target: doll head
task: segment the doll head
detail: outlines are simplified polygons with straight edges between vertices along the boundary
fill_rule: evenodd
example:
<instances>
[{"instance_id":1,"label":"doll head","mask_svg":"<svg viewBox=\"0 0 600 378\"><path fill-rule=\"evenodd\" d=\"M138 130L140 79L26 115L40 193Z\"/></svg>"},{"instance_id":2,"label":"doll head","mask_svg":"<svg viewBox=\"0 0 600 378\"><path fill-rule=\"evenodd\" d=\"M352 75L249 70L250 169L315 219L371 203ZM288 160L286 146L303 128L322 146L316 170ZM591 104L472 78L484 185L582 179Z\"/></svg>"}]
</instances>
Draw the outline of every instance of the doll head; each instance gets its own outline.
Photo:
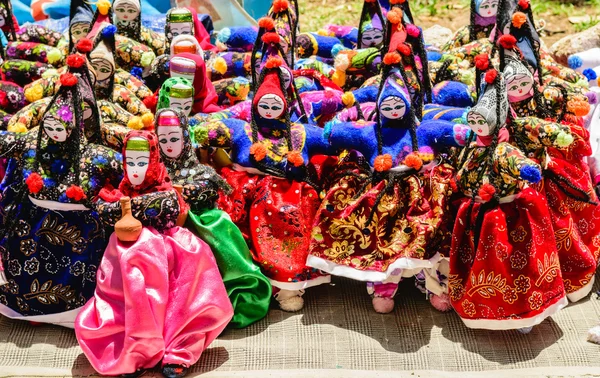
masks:
<instances>
[{"instance_id":1,"label":"doll head","mask_svg":"<svg viewBox=\"0 0 600 378\"><path fill-rule=\"evenodd\" d=\"M144 183L149 166L150 160L150 146L148 140L140 136L141 137L132 137L128 139L125 144L124 159L124 169L126 172L127 178L133 187L139 187Z\"/></svg>"},{"instance_id":2,"label":"doll head","mask_svg":"<svg viewBox=\"0 0 600 378\"><path fill-rule=\"evenodd\" d=\"M193 82L196 70L196 64L193 60L179 56L173 56L170 60L169 68L171 77L181 77Z\"/></svg>"},{"instance_id":3,"label":"doll head","mask_svg":"<svg viewBox=\"0 0 600 378\"><path fill-rule=\"evenodd\" d=\"M112 96L112 87L115 70L115 62L114 58L115 42L114 35L116 28L112 25L106 25L100 32L96 39L95 47L90 54L90 58L93 69L93 74L95 81L96 88L103 88L107 89L104 94L108 98L108 96Z\"/></svg>"},{"instance_id":4,"label":"doll head","mask_svg":"<svg viewBox=\"0 0 600 378\"><path fill-rule=\"evenodd\" d=\"M508 114L508 102L504 80L501 76L497 76L495 83L488 83L484 91L476 105L467 113L467 122L472 131L479 137L488 137L492 135L505 124Z\"/></svg>"},{"instance_id":5,"label":"doll head","mask_svg":"<svg viewBox=\"0 0 600 378\"><path fill-rule=\"evenodd\" d=\"M41 123L41 127L49 140L55 143L63 143L68 139L75 127L75 115L73 111L73 97L72 92L69 91L70 88L66 88L66 90L57 97L53 105L47 110L42 119Z\"/></svg>"},{"instance_id":6,"label":"doll head","mask_svg":"<svg viewBox=\"0 0 600 378\"><path fill-rule=\"evenodd\" d=\"M192 12L186 8L179 7L175 8L171 8L168 12L166 16L165 31L165 35L169 44L173 39L175 37L181 35L194 35L194 21Z\"/></svg>"},{"instance_id":7,"label":"doll head","mask_svg":"<svg viewBox=\"0 0 600 378\"><path fill-rule=\"evenodd\" d=\"M282 119L287 111L287 102L283 91L282 82L283 77L279 68L275 68L266 73L262 82L258 88L255 96L253 100L253 109L255 114L264 119Z\"/></svg>"},{"instance_id":8,"label":"doll head","mask_svg":"<svg viewBox=\"0 0 600 378\"><path fill-rule=\"evenodd\" d=\"M42 120L42 126L44 131L50 140L57 142L65 142L70 134L70 129L67 127L69 122L65 122L62 118L60 119L53 115L49 114Z\"/></svg>"},{"instance_id":9,"label":"doll head","mask_svg":"<svg viewBox=\"0 0 600 378\"><path fill-rule=\"evenodd\" d=\"M402 119L410 112L411 106L409 99L410 98L405 84L400 72L397 69L393 69L385 80L383 87L377 101L378 110L382 125L386 126L395 123L392 121Z\"/></svg>"},{"instance_id":10,"label":"doll head","mask_svg":"<svg viewBox=\"0 0 600 378\"><path fill-rule=\"evenodd\" d=\"M499 0L475 0L475 10L478 15L485 18L494 17L497 15L498 10Z\"/></svg>"},{"instance_id":11,"label":"doll head","mask_svg":"<svg viewBox=\"0 0 600 378\"><path fill-rule=\"evenodd\" d=\"M265 94L259 98L256 106L258 114L263 118L268 119L277 119L281 117L286 109L285 108L285 102L282 97L276 94Z\"/></svg>"},{"instance_id":12,"label":"doll head","mask_svg":"<svg viewBox=\"0 0 600 378\"><path fill-rule=\"evenodd\" d=\"M90 23L82 22L75 22L70 25L70 29L69 30L71 38L73 44L76 44L79 40L87 35L89 31Z\"/></svg>"},{"instance_id":13,"label":"doll head","mask_svg":"<svg viewBox=\"0 0 600 378\"><path fill-rule=\"evenodd\" d=\"M114 13L118 22L130 22L136 20L140 13L141 9L141 5L139 0L114 0L113 7Z\"/></svg>"},{"instance_id":14,"label":"doll head","mask_svg":"<svg viewBox=\"0 0 600 378\"><path fill-rule=\"evenodd\" d=\"M506 83L508 99L511 102L518 102L534 96L534 88L535 82L534 77L530 70L521 62L509 57L503 75Z\"/></svg>"},{"instance_id":15,"label":"doll head","mask_svg":"<svg viewBox=\"0 0 600 378\"><path fill-rule=\"evenodd\" d=\"M185 34L173 37L170 47L170 51L171 55L174 55L182 53L189 53L196 54L203 57L203 51L201 47L196 38L191 35Z\"/></svg>"},{"instance_id":16,"label":"doll head","mask_svg":"<svg viewBox=\"0 0 600 378\"><path fill-rule=\"evenodd\" d=\"M160 151L163 156L172 159L176 159L180 157L184 149L184 137L179 112L168 109L166 110L160 110L157 115L156 124L156 133L158 138Z\"/></svg>"},{"instance_id":17,"label":"doll head","mask_svg":"<svg viewBox=\"0 0 600 378\"><path fill-rule=\"evenodd\" d=\"M166 80L163 84L159 92L158 109L166 109L168 108L180 110L184 115L188 116L191 114L192 110L194 95L194 90L192 82L187 79L179 77L174 77Z\"/></svg>"},{"instance_id":18,"label":"doll head","mask_svg":"<svg viewBox=\"0 0 600 378\"><path fill-rule=\"evenodd\" d=\"M359 48L378 47L383 43L384 36L383 27L383 18L380 6L378 1L365 1L363 5L359 27Z\"/></svg>"}]
</instances>

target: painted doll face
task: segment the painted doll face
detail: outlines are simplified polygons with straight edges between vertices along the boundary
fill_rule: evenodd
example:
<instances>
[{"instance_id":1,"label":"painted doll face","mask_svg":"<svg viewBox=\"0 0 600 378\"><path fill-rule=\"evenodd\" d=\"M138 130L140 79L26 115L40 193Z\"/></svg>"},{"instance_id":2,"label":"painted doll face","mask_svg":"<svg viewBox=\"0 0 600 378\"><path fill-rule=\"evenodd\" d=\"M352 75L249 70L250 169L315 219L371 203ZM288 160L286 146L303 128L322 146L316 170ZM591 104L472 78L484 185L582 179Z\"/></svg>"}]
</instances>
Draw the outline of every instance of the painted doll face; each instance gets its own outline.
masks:
<instances>
[{"instance_id":1,"label":"painted doll face","mask_svg":"<svg viewBox=\"0 0 600 378\"><path fill-rule=\"evenodd\" d=\"M145 178L147 172L149 161L150 155L150 151L144 151L126 150L126 159L125 163L127 164L127 176L129 180L133 186L138 186L142 184Z\"/></svg>"},{"instance_id":2,"label":"painted doll face","mask_svg":"<svg viewBox=\"0 0 600 378\"><path fill-rule=\"evenodd\" d=\"M491 17L496 16L498 9L498 0L483 0L479 7L477 12L480 16L485 17Z\"/></svg>"},{"instance_id":3,"label":"painted doll face","mask_svg":"<svg viewBox=\"0 0 600 378\"><path fill-rule=\"evenodd\" d=\"M96 79L101 82L106 80L110 78L110 77L114 71L112 64L107 60L103 58L92 58L92 64L94 68L96 75Z\"/></svg>"},{"instance_id":4,"label":"painted doll face","mask_svg":"<svg viewBox=\"0 0 600 378\"><path fill-rule=\"evenodd\" d=\"M193 98L179 98L169 96L169 103L171 108L173 109L177 109L181 111L187 116L189 116L192 110Z\"/></svg>"},{"instance_id":5,"label":"painted doll face","mask_svg":"<svg viewBox=\"0 0 600 378\"><path fill-rule=\"evenodd\" d=\"M390 96L381 102L380 107L380 111L382 116L388 119L397 119L401 118L405 115L406 111L406 107L404 101L400 97L394 96Z\"/></svg>"},{"instance_id":6,"label":"painted doll face","mask_svg":"<svg viewBox=\"0 0 600 378\"><path fill-rule=\"evenodd\" d=\"M92 116L93 112L91 107L88 103L84 101L83 104L83 119L84 121L88 121Z\"/></svg>"},{"instance_id":7,"label":"painted doll face","mask_svg":"<svg viewBox=\"0 0 600 378\"><path fill-rule=\"evenodd\" d=\"M518 101L522 99L531 92L533 88L534 82L532 77L528 75L516 75L511 77L507 81L507 90L509 101Z\"/></svg>"},{"instance_id":8,"label":"painted doll face","mask_svg":"<svg viewBox=\"0 0 600 378\"><path fill-rule=\"evenodd\" d=\"M136 19L140 12L138 7L137 7L129 1L119 1L114 7L115 14L118 20L128 21L128 22Z\"/></svg>"},{"instance_id":9,"label":"painted doll face","mask_svg":"<svg viewBox=\"0 0 600 378\"><path fill-rule=\"evenodd\" d=\"M57 119L52 116L47 116L43 121L43 127L45 132L50 139L56 142L65 142L69 134L69 132L65 126L61 121Z\"/></svg>"},{"instance_id":10,"label":"painted doll face","mask_svg":"<svg viewBox=\"0 0 600 378\"><path fill-rule=\"evenodd\" d=\"M275 119L280 118L284 111L284 102L282 98L276 95L270 94L268 95L262 96L257 105L257 109L260 116L267 119Z\"/></svg>"},{"instance_id":11,"label":"painted doll face","mask_svg":"<svg viewBox=\"0 0 600 378\"><path fill-rule=\"evenodd\" d=\"M173 159L177 158L181 155L183 148L183 135L181 127L165 126L158 126L157 131L158 138L161 151L168 157Z\"/></svg>"},{"instance_id":12,"label":"painted doll face","mask_svg":"<svg viewBox=\"0 0 600 378\"><path fill-rule=\"evenodd\" d=\"M383 34L382 30L374 28L375 29L370 29L363 32L361 40L363 46L366 47L371 47L376 46L382 43L383 41Z\"/></svg>"},{"instance_id":13,"label":"painted doll face","mask_svg":"<svg viewBox=\"0 0 600 378\"><path fill-rule=\"evenodd\" d=\"M180 22L178 23L172 23L168 26L170 26L171 39L179 35L192 35L192 28L193 26L191 22Z\"/></svg>"},{"instance_id":14,"label":"painted doll face","mask_svg":"<svg viewBox=\"0 0 600 378\"><path fill-rule=\"evenodd\" d=\"M490 129L488 124L484 117L477 113L472 111L468 113L467 120L470 127L475 134L479 136L486 136L490 135Z\"/></svg>"},{"instance_id":15,"label":"painted doll face","mask_svg":"<svg viewBox=\"0 0 600 378\"><path fill-rule=\"evenodd\" d=\"M88 23L80 22L81 23L76 23L71 26L71 39L72 37L74 43L78 42L79 40L87 35L89 30L89 25Z\"/></svg>"}]
</instances>

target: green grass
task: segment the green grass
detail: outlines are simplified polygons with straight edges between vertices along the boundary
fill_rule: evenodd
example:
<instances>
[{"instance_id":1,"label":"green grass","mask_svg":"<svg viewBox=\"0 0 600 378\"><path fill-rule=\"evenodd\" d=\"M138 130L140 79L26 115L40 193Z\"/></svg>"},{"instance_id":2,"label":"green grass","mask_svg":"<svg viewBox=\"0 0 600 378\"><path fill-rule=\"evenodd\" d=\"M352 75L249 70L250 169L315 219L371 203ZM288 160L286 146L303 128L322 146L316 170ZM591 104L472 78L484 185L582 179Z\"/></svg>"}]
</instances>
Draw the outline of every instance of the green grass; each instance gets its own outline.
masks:
<instances>
[{"instance_id":1,"label":"green grass","mask_svg":"<svg viewBox=\"0 0 600 378\"><path fill-rule=\"evenodd\" d=\"M585 21L574 25L575 30L578 32L585 30L594 26L600 23L600 19L597 17L592 17L589 21Z\"/></svg>"}]
</instances>

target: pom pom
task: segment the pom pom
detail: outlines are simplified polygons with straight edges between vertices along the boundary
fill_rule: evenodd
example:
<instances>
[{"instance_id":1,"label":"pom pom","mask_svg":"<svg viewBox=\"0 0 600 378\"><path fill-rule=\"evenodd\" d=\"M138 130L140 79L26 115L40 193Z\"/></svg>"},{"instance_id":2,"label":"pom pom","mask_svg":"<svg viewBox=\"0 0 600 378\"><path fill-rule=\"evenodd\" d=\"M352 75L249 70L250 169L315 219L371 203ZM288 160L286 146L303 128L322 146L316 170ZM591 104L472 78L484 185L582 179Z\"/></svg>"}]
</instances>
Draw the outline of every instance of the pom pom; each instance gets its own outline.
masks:
<instances>
[{"instance_id":1,"label":"pom pom","mask_svg":"<svg viewBox=\"0 0 600 378\"><path fill-rule=\"evenodd\" d=\"M480 54L474 57L474 59L476 68L481 71L486 71L489 67L489 58L487 54Z\"/></svg>"},{"instance_id":2,"label":"pom pom","mask_svg":"<svg viewBox=\"0 0 600 378\"><path fill-rule=\"evenodd\" d=\"M273 30L275 26L274 24L274 20L270 17L263 17L259 19L258 24L259 28L260 28L264 29L268 31Z\"/></svg>"},{"instance_id":3,"label":"pom pom","mask_svg":"<svg viewBox=\"0 0 600 378\"><path fill-rule=\"evenodd\" d=\"M338 54L335 59L334 62L334 66L336 70L341 71L343 73L349 68L350 64L350 60L348 55L346 54ZM337 81L336 84L338 84L339 85ZM344 79L345 81L345 76Z\"/></svg>"},{"instance_id":4,"label":"pom pom","mask_svg":"<svg viewBox=\"0 0 600 378\"><path fill-rule=\"evenodd\" d=\"M78 80L77 77L72 74L68 72L61 75L60 78L61 85L66 86L68 87L73 86L77 83Z\"/></svg>"},{"instance_id":5,"label":"pom pom","mask_svg":"<svg viewBox=\"0 0 600 378\"><path fill-rule=\"evenodd\" d=\"M383 61L385 65L393 65L397 64L401 62L401 56L397 53L399 52L390 52L386 54L385 55Z\"/></svg>"},{"instance_id":6,"label":"pom pom","mask_svg":"<svg viewBox=\"0 0 600 378\"><path fill-rule=\"evenodd\" d=\"M572 135L568 133L564 132L561 131L557 136L555 142L558 146L564 148L569 146L573 143L574 139Z\"/></svg>"},{"instance_id":7,"label":"pom pom","mask_svg":"<svg viewBox=\"0 0 600 378\"><path fill-rule=\"evenodd\" d=\"M592 81L597 79L597 75L593 68L586 68L582 73L587 79L588 81Z\"/></svg>"},{"instance_id":8,"label":"pom pom","mask_svg":"<svg viewBox=\"0 0 600 378\"><path fill-rule=\"evenodd\" d=\"M440 52L434 51L427 51L427 60L430 61L440 61L441 57L442 59L442 55Z\"/></svg>"},{"instance_id":9,"label":"pom pom","mask_svg":"<svg viewBox=\"0 0 600 378\"><path fill-rule=\"evenodd\" d=\"M57 69L53 68L47 70L42 73L41 77L45 79L49 79L54 80L54 76L58 76L60 75Z\"/></svg>"},{"instance_id":10,"label":"pom pom","mask_svg":"<svg viewBox=\"0 0 600 378\"><path fill-rule=\"evenodd\" d=\"M402 10L399 8L392 8L387 14L387 18L390 23L396 25L401 23L402 22L403 14Z\"/></svg>"},{"instance_id":11,"label":"pom pom","mask_svg":"<svg viewBox=\"0 0 600 378\"><path fill-rule=\"evenodd\" d=\"M37 173L31 173L27 178L25 182L27 186L30 193L36 194L42 190L43 186L44 186L42 177Z\"/></svg>"},{"instance_id":12,"label":"pom pom","mask_svg":"<svg viewBox=\"0 0 600 378\"><path fill-rule=\"evenodd\" d=\"M430 302L433 307L437 310L441 312L447 312L453 309L452 308L452 307L450 299L448 295L448 294L443 293L445 294L439 295L432 295L430 298Z\"/></svg>"},{"instance_id":13,"label":"pom pom","mask_svg":"<svg viewBox=\"0 0 600 378\"><path fill-rule=\"evenodd\" d=\"M143 103L148 109L153 110L157 104L157 96L155 95L150 95L152 96L148 96L142 100Z\"/></svg>"},{"instance_id":14,"label":"pom pom","mask_svg":"<svg viewBox=\"0 0 600 378\"><path fill-rule=\"evenodd\" d=\"M404 56L410 56L412 51L409 45L405 43L398 45L398 51Z\"/></svg>"},{"instance_id":15,"label":"pom pom","mask_svg":"<svg viewBox=\"0 0 600 378\"><path fill-rule=\"evenodd\" d=\"M575 69L579 68L583 65L583 61L580 57L575 55L570 55L572 56L569 56L567 61L570 68Z\"/></svg>"},{"instance_id":16,"label":"pom pom","mask_svg":"<svg viewBox=\"0 0 600 378\"><path fill-rule=\"evenodd\" d=\"M20 133L24 133L28 131L26 125L20 122L18 122L16 123L7 127L7 131L11 132Z\"/></svg>"},{"instance_id":17,"label":"pom pom","mask_svg":"<svg viewBox=\"0 0 600 378\"><path fill-rule=\"evenodd\" d=\"M91 52L93 47L93 43L90 39L86 38L82 38L77 42L76 47L77 51L81 53L87 53Z\"/></svg>"},{"instance_id":18,"label":"pom pom","mask_svg":"<svg viewBox=\"0 0 600 378\"><path fill-rule=\"evenodd\" d=\"M588 98L588 103L591 104L597 104L598 102L598 97L596 93L597 92L590 91L586 93L586 97Z\"/></svg>"},{"instance_id":19,"label":"pom pom","mask_svg":"<svg viewBox=\"0 0 600 378\"><path fill-rule=\"evenodd\" d=\"M522 12L515 12L512 17L512 25L516 28L520 29L527 21L527 16Z\"/></svg>"},{"instance_id":20,"label":"pom pom","mask_svg":"<svg viewBox=\"0 0 600 378\"><path fill-rule=\"evenodd\" d=\"M342 96L342 102L344 105L344 106L349 108L350 107L354 105L356 101L354 94L351 92L345 92Z\"/></svg>"},{"instance_id":21,"label":"pom pom","mask_svg":"<svg viewBox=\"0 0 600 378\"><path fill-rule=\"evenodd\" d=\"M114 36L117 31L117 27L111 24L109 25L108 25L103 28L101 33L103 38L109 38L114 37Z\"/></svg>"},{"instance_id":22,"label":"pom pom","mask_svg":"<svg viewBox=\"0 0 600 378\"><path fill-rule=\"evenodd\" d=\"M266 62L265 67L269 69L274 68L278 68L282 66L283 65L283 61L281 57L277 56L273 56L275 57L269 57Z\"/></svg>"},{"instance_id":23,"label":"pom pom","mask_svg":"<svg viewBox=\"0 0 600 378\"><path fill-rule=\"evenodd\" d=\"M496 193L494 186L488 183L486 183L481 186L478 192L478 196L485 202L489 201L493 198Z\"/></svg>"},{"instance_id":24,"label":"pom pom","mask_svg":"<svg viewBox=\"0 0 600 378\"><path fill-rule=\"evenodd\" d=\"M265 44L271 44L271 43L275 44L279 44L280 42L280 37L277 33L273 32L267 32L269 33L265 33L261 38L262 42Z\"/></svg>"},{"instance_id":25,"label":"pom pom","mask_svg":"<svg viewBox=\"0 0 600 378\"><path fill-rule=\"evenodd\" d=\"M275 13L279 13L285 11L289 8L289 2L286 0L274 0L272 4L273 12Z\"/></svg>"},{"instance_id":26,"label":"pom pom","mask_svg":"<svg viewBox=\"0 0 600 378\"><path fill-rule=\"evenodd\" d=\"M109 0L98 0L96 3L97 8L101 15L108 15L111 5Z\"/></svg>"},{"instance_id":27,"label":"pom pom","mask_svg":"<svg viewBox=\"0 0 600 378\"><path fill-rule=\"evenodd\" d=\"M382 172L387 171L392 168L393 160L392 161L392 156L389 154L383 154L385 155L380 155L375 158L374 165L374 169L379 172Z\"/></svg>"},{"instance_id":28,"label":"pom pom","mask_svg":"<svg viewBox=\"0 0 600 378\"><path fill-rule=\"evenodd\" d=\"M517 42L515 37L509 34L506 34L501 36L498 40L498 44L504 48L505 49L512 49L516 46L516 42Z\"/></svg>"},{"instance_id":29,"label":"pom pom","mask_svg":"<svg viewBox=\"0 0 600 378\"><path fill-rule=\"evenodd\" d=\"M86 198L86 196L83 190L80 186L75 185L71 185L66 191L66 196L69 198L78 202L79 201Z\"/></svg>"},{"instance_id":30,"label":"pom pom","mask_svg":"<svg viewBox=\"0 0 600 378\"><path fill-rule=\"evenodd\" d=\"M526 10L528 9L530 4L529 1L530 0L519 0L518 5L522 10Z\"/></svg>"},{"instance_id":31,"label":"pom pom","mask_svg":"<svg viewBox=\"0 0 600 378\"><path fill-rule=\"evenodd\" d=\"M568 111L576 116L584 116L588 114L590 110L590 106L589 103L583 100L579 99L573 99L568 101L567 105L567 109Z\"/></svg>"},{"instance_id":32,"label":"pom pom","mask_svg":"<svg viewBox=\"0 0 600 378\"><path fill-rule=\"evenodd\" d=\"M231 29L229 28L223 28L222 30L218 32L217 39L218 41L222 43L226 43L229 39L231 35Z\"/></svg>"},{"instance_id":33,"label":"pom pom","mask_svg":"<svg viewBox=\"0 0 600 378\"><path fill-rule=\"evenodd\" d=\"M408 155L404 160L404 164L407 166L412 168L416 170L420 170L421 169L423 165L423 161L417 154L413 152Z\"/></svg>"},{"instance_id":34,"label":"pom pom","mask_svg":"<svg viewBox=\"0 0 600 378\"><path fill-rule=\"evenodd\" d=\"M539 182L542 178L540 170L536 166L530 165L524 165L520 170L520 176L522 179L534 184Z\"/></svg>"},{"instance_id":35,"label":"pom pom","mask_svg":"<svg viewBox=\"0 0 600 378\"><path fill-rule=\"evenodd\" d=\"M130 74L135 77L141 80L142 80L142 76L143 70L142 68L138 66L134 66L130 71Z\"/></svg>"},{"instance_id":36,"label":"pom pom","mask_svg":"<svg viewBox=\"0 0 600 378\"><path fill-rule=\"evenodd\" d=\"M78 68L82 67L85 63L85 59L82 55L78 54L72 54L67 57L66 62L68 67L74 68Z\"/></svg>"},{"instance_id":37,"label":"pom pom","mask_svg":"<svg viewBox=\"0 0 600 378\"><path fill-rule=\"evenodd\" d=\"M293 166L298 167L302 166L304 164L304 160L301 153L299 151L293 150L294 151L289 151L287 154L287 161L290 162Z\"/></svg>"},{"instance_id":38,"label":"pom pom","mask_svg":"<svg viewBox=\"0 0 600 378\"><path fill-rule=\"evenodd\" d=\"M213 64L213 69L218 73L222 75L223 75L227 72L228 66L227 68L227 63L224 58L220 57L219 57L217 58L216 58Z\"/></svg>"},{"instance_id":39,"label":"pom pom","mask_svg":"<svg viewBox=\"0 0 600 378\"><path fill-rule=\"evenodd\" d=\"M153 127L154 121L154 116L152 113L148 112L149 113L145 113L141 116L141 120L145 129L150 129Z\"/></svg>"},{"instance_id":40,"label":"pom pom","mask_svg":"<svg viewBox=\"0 0 600 378\"><path fill-rule=\"evenodd\" d=\"M405 3L406 0L390 0L390 4L393 5L401 4Z\"/></svg>"},{"instance_id":41,"label":"pom pom","mask_svg":"<svg viewBox=\"0 0 600 378\"><path fill-rule=\"evenodd\" d=\"M497 77L498 73L498 71L494 69L489 69L485 74L485 82L489 84L493 84L495 81Z\"/></svg>"},{"instance_id":42,"label":"pom pom","mask_svg":"<svg viewBox=\"0 0 600 378\"><path fill-rule=\"evenodd\" d=\"M155 56L154 52L150 51L147 51L143 53L140 61L142 67L148 67L152 63L156 56Z\"/></svg>"},{"instance_id":43,"label":"pom pom","mask_svg":"<svg viewBox=\"0 0 600 378\"><path fill-rule=\"evenodd\" d=\"M408 24L406 27L407 34L412 37L415 38L419 37L420 33L420 29L416 26L412 24Z\"/></svg>"},{"instance_id":44,"label":"pom pom","mask_svg":"<svg viewBox=\"0 0 600 378\"><path fill-rule=\"evenodd\" d=\"M334 57L336 57L341 51L346 50L346 47L341 44L335 44L331 49L331 55Z\"/></svg>"},{"instance_id":45,"label":"pom pom","mask_svg":"<svg viewBox=\"0 0 600 378\"><path fill-rule=\"evenodd\" d=\"M256 161L261 161L265 158L267 154L267 150L265 146L261 143L255 143L250 146L250 147L249 151Z\"/></svg>"},{"instance_id":46,"label":"pom pom","mask_svg":"<svg viewBox=\"0 0 600 378\"><path fill-rule=\"evenodd\" d=\"M24 93L26 100L31 103L36 101L42 98L44 92L43 88L41 84L37 83L30 87L25 90Z\"/></svg>"},{"instance_id":47,"label":"pom pom","mask_svg":"<svg viewBox=\"0 0 600 378\"><path fill-rule=\"evenodd\" d=\"M393 299L394 298L382 297L376 297L372 298L372 305L374 310L378 313L384 314L391 313L394 309L395 303ZM368 235L368 233L363 230L364 233Z\"/></svg>"},{"instance_id":48,"label":"pom pom","mask_svg":"<svg viewBox=\"0 0 600 378\"><path fill-rule=\"evenodd\" d=\"M131 129L138 130L140 130L144 128L144 125L140 116L134 116L130 118L127 124L127 127Z\"/></svg>"},{"instance_id":49,"label":"pom pom","mask_svg":"<svg viewBox=\"0 0 600 378\"><path fill-rule=\"evenodd\" d=\"M53 65L57 63L61 60L63 56L59 49L55 49L57 48L52 48L47 54L47 59L48 63L53 64Z\"/></svg>"}]
</instances>

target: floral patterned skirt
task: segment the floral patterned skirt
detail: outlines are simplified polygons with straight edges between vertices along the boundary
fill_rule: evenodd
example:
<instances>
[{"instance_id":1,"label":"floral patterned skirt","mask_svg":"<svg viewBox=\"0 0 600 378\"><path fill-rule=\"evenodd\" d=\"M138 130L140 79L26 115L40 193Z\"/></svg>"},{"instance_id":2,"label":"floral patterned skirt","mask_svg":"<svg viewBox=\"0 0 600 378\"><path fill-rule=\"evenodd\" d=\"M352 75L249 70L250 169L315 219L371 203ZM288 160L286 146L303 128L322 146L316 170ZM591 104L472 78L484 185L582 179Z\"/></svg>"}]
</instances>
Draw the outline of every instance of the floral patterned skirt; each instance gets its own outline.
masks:
<instances>
[{"instance_id":1,"label":"floral patterned skirt","mask_svg":"<svg viewBox=\"0 0 600 378\"><path fill-rule=\"evenodd\" d=\"M13 227L14 232L3 238L0 244L5 275L8 283L0 287L0 313L8 317L58 324L72 327L75 316L61 316L60 313L71 313L85 304L87 300L93 296L96 282L96 271L107 243L103 227L96 212L79 210L69 211L56 211L37 206L27 199L17 209L15 216L18 220Z\"/></svg>"},{"instance_id":2,"label":"floral patterned skirt","mask_svg":"<svg viewBox=\"0 0 600 378\"><path fill-rule=\"evenodd\" d=\"M369 184L361 191L370 176L368 170L360 165L348 162L339 169L353 174L343 175L329 188L316 216L313 227L308 265L333 274L363 281L383 282L392 277L411 276L426 268L431 268L444 244L449 244L448 219L448 198L451 193L450 185L453 169L444 163L425 173L407 175L388 186L389 178L374 184ZM387 192L377 199L387 187Z\"/></svg>"},{"instance_id":3,"label":"floral patterned skirt","mask_svg":"<svg viewBox=\"0 0 600 378\"><path fill-rule=\"evenodd\" d=\"M270 280L272 285L280 289L291 290L299 290L329 282L330 278L317 270L306 266L311 228L315 214L319 206L319 198L317 193L312 187L305 183L270 176L256 175L223 167L221 174L233 188L233 193L228 196L222 195L218 201L218 206L230 215L233 221L241 230L255 261Z\"/></svg>"},{"instance_id":4,"label":"floral patterned skirt","mask_svg":"<svg viewBox=\"0 0 600 378\"><path fill-rule=\"evenodd\" d=\"M475 203L470 213L471 199L467 198L462 200L454 227L450 259L449 293L453 307L468 327L497 330L518 329L536 325L565 306L567 301L561 274L561 267L552 229L552 223L545 198L532 188L526 188L511 202L503 202L487 209L480 220L482 224L476 225L479 213L486 204ZM479 237L476 247L474 242L477 232Z\"/></svg>"}]
</instances>

